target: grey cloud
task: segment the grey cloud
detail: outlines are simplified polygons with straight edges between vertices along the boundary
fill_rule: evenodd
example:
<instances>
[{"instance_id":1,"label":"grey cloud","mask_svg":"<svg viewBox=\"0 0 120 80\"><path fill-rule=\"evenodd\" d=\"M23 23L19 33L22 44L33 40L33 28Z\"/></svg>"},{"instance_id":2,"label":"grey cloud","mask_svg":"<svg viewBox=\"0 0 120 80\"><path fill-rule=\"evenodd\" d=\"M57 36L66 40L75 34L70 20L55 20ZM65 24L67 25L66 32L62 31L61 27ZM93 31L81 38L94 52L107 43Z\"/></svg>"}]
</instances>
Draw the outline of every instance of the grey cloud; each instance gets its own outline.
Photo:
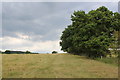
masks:
<instances>
[{"instance_id":1,"label":"grey cloud","mask_svg":"<svg viewBox=\"0 0 120 80\"><path fill-rule=\"evenodd\" d=\"M91 9L95 9L95 8L103 5L109 7L110 10L117 11L116 6L117 3L94 3L78 2L80 3L72 2L73 3L65 2L52 2L33 2L23 2L17 3L13 2L9 3L3 3L3 9L2 13L3 13L2 19L3 21L3 37L7 36L14 37L18 37L15 33L17 32L22 33L28 35L29 35L33 38L32 40L51 40L58 40L60 35L62 31L58 32L56 31L59 29L64 30L65 27L71 23L70 18L70 17L74 10L81 10L90 11ZM43 36L42 38L40 37L37 38L37 36Z\"/></svg>"}]
</instances>

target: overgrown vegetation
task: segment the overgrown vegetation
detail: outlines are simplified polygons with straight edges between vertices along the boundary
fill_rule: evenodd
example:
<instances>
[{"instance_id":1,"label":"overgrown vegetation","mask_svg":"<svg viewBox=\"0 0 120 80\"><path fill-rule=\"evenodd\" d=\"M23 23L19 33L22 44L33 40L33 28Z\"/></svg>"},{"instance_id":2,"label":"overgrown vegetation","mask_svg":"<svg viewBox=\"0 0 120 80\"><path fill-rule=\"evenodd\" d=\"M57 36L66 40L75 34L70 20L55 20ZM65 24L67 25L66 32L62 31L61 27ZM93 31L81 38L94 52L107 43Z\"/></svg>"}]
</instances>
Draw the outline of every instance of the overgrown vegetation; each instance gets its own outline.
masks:
<instances>
[{"instance_id":1,"label":"overgrown vegetation","mask_svg":"<svg viewBox=\"0 0 120 80\"><path fill-rule=\"evenodd\" d=\"M64 30L62 35L61 38L60 47L61 45L63 51L73 54L81 55L83 54L91 58L104 57L106 57L109 53L110 55L110 51L108 50L111 44L115 42L117 45L115 37L113 34L115 31L119 31L120 23L120 14L117 12L115 12L115 13L107 9L107 8L103 6L95 10L91 10L90 12L86 13L83 11L74 11L73 15L71 15L72 24L70 25Z\"/></svg>"},{"instance_id":2,"label":"overgrown vegetation","mask_svg":"<svg viewBox=\"0 0 120 80\"><path fill-rule=\"evenodd\" d=\"M118 57L113 57L109 58L108 57L104 58L100 59L102 58L96 58L95 60L103 62L107 64L109 64L113 65L118 66Z\"/></svg>"}]
</instances>

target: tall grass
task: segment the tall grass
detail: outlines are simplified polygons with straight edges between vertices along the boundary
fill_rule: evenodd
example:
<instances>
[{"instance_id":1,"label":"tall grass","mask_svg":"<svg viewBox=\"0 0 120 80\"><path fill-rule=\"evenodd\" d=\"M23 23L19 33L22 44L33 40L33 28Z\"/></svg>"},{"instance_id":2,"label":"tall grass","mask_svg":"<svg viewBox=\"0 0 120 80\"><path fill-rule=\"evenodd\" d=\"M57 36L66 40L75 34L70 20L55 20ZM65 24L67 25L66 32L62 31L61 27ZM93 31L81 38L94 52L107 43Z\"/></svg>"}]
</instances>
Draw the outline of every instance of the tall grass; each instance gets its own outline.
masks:
<instances>
[{"instance_id":1,"label":"tall grass","mask_svg":"<svg viewBox=\"0 0 120 80\"><path fill-rule=\"evenodd\" d=\"M110 65L118 66L118 57L105 57L107 58L101 58L103 59L99 58L98 58L95 60L103 62L107 64L112 64Z\"/></svg>"}]
</instances>

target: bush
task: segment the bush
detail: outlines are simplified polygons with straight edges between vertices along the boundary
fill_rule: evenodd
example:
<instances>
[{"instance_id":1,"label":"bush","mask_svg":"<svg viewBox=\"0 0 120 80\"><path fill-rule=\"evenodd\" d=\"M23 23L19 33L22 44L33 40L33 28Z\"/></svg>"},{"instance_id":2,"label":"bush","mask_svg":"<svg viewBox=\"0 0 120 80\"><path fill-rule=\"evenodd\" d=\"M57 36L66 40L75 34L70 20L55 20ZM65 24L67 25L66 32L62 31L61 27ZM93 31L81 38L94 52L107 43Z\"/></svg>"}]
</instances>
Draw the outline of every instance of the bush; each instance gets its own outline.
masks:
<instances>
[{"instance_id":1,"label":"bush","mask_svg":"<svg viewBox=\"0 0 120 80\"><path fill-rule=\"evenodd\" d=\"M11 54L11 51L10 50L6 50L5 53L7 54Z\"/></svg>"},{"instance_id":2,"label":"bush","mask_svg":"<svg viewBox=\"0 0 120 80\"><path fill-rule=\"evenodd\" d=\"M59 53L57 51L53 51L52 54L54 54Z\"/></svg>"},{"instance_id":3,"label":"bush","mask_svg":"<svg viewBox=\"0 0 120 80\"><path fill-rule=\"evenodd\" d=\"M29 51L24 52L27 54L28 54L32 53Z\"/></svg>"}]
</instances>

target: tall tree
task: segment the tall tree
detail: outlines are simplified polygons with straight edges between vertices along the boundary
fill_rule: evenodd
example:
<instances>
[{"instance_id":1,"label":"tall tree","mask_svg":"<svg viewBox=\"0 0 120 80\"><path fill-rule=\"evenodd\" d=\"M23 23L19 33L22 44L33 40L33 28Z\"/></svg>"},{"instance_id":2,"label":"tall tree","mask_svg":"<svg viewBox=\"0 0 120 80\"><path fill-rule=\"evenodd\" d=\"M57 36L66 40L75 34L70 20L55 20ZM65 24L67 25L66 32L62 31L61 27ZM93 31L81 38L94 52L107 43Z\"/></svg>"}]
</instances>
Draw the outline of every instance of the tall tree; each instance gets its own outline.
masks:
<instances>
[{"instance_id":1,"label":"tall tree","mask_svg":"<svg viewBox=\"0 0 120 80\"><path fill-rule=\"evenodd\" d=\"M120 14L116 12L117 13L114 13L106 8L107 7L102 6L95 10L91 10L90 12L86 13L83 11L74 11L73 15L71 15L72 24L67 27L62 33L60 45L62 47L61 50L62 50L69 53L74 54L78 54L78 55L82 54L86 55L90 57L97 57L106 56L108 54L108 50L110 43L114 41L113 32L116 31L114 30L119 31L120 23Z\"/></svg>"}]
</instances>

